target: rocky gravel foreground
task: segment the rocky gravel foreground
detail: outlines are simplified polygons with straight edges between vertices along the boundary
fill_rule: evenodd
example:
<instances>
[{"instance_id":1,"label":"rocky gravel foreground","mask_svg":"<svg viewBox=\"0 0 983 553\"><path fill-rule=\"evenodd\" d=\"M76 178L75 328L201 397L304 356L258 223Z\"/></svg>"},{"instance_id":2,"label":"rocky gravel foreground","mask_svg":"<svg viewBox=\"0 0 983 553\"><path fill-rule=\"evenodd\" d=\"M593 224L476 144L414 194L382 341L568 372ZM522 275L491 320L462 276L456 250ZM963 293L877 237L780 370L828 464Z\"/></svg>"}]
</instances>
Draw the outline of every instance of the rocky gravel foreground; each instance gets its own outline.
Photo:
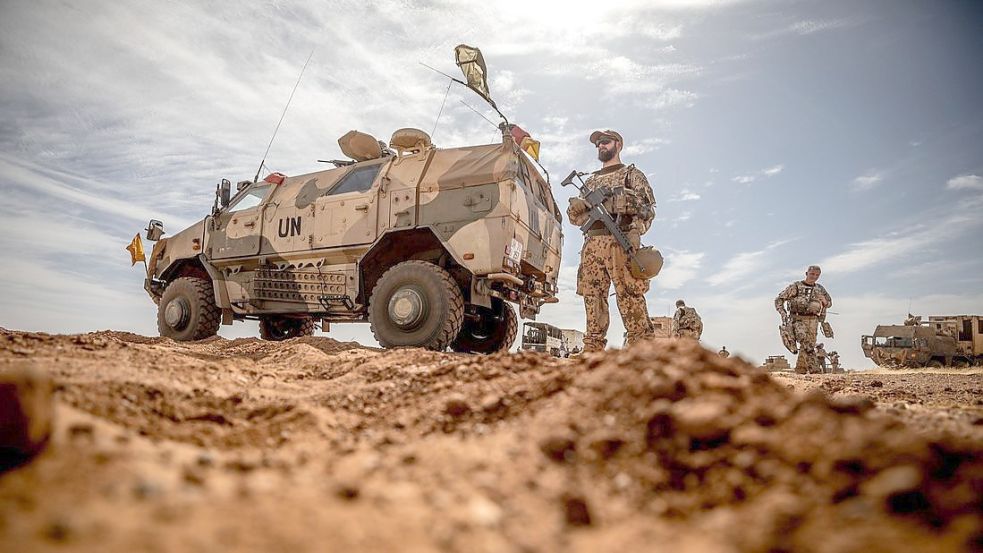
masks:
<instances>
[{"instance_id":1,"label":"rocky gravel foreground","mask_svg":"<svg viewBox=\"0 0 983 553\"><path fill-rule=\"evenodd\" d=\"M849 373L845 375L771 376L735 358L724 359L690 342L651 343L565 361L528 353L472 356L407 349L386 351L314 336L277 343L216 338L190 344L111 331L69 336L0 331L0 443L4 472L0 473L0 551L611 551L970 551L983 549L983 374L979 371L945 374ZM2 430L13 426L11 402L25 378L40 383L31 405L34 427L16 443ZM46 426L50 439L36 438Z\"/></svg>"}]
</instances>

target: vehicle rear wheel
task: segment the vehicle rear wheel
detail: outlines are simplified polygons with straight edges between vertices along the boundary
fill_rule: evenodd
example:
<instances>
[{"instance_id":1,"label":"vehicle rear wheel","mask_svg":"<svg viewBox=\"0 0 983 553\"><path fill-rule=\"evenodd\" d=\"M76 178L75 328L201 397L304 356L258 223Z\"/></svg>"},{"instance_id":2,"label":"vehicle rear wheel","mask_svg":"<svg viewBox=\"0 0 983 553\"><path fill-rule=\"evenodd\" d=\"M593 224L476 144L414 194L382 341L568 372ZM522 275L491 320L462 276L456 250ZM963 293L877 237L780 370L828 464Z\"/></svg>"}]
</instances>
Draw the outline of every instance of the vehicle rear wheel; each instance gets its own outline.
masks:
<instances>
[{"instance_id":1,"label":"vehicle rear wheel","mask_svg":"<svg viewBox=\"0 0 983 553\"><path fill-rule=\"evenodd\" d=\"M414 260L399 263L385 272L372 291L369 303L369 319L372 331L377 341L384 347L415 346L443 352L461 329L464 309L463 295L457 284L447 271L432 263Z\"/></svg>"},{"instance_id":2,"label":"vehicle rear wheel","mask_svg":"<svg viewBox=\"0 0 983 553\"><path fill-rule=\"evenodd\" d=\"M265 340L274 341L280 341L293 338L313 335L315 328L315 323L313 318L309 316L292 317L272 315L270 316L263 316L260 318L259 329L261 338Z\"/></svg>"},{"instance_id":3,"label":"vehicle rear wheel","mask_svg":"<svg viewBox=\"0 0 983 553\"><path fill-rule=\"evenodd\" d=\"M451 345L452 350L459 352L490 354L499 351L507 351L513 345L518 328L518 320L512 305L495 298L492 310L479 308L478 318L466 318L459 333Z\"/></svg>"},{"instance_id":4,"label":"vehicle rear wheel","mask_svg":"<svg viewBox=\"0 0 983 553\"><path fill-rule=\"evenodd\" d=\"M212 283L206 279L195 277L181 277L168 284L158 304L158 329L161 336L181 341L199 340L216 335L221 320L221 309L215 304Z\"/></svg>"}]
</instances>

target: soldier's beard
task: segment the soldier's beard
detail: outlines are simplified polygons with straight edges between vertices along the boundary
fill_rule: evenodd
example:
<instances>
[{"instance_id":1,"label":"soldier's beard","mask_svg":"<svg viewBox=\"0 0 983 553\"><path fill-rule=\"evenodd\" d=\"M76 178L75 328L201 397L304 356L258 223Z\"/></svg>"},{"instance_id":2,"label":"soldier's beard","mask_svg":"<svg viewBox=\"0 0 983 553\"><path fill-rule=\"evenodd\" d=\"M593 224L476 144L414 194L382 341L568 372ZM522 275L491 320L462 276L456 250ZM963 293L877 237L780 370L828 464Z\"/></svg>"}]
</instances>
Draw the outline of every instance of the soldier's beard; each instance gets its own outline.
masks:
<instances>
[{"instance_id":1,"label":"soldier's beard","mask_svg":"<svg viewBox=\"0 0 983 553\"><path fill-rule=\"evenodd\" d=\"M606 150L602 149L598 151L598 159L603 162L609 161L614 158L615 154L616 153L614 149Z\"/></svg>"}]
</instances>

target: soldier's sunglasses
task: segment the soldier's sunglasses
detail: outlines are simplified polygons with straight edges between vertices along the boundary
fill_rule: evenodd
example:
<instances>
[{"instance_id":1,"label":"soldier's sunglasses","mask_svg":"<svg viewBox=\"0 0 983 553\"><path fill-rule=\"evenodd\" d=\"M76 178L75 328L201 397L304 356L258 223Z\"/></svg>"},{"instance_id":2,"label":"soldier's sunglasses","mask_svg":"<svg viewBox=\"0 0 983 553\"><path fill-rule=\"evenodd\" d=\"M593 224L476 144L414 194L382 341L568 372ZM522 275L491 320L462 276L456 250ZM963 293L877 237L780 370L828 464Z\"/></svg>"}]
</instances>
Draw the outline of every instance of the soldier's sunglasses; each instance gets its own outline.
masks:
<instances>
[{"instance_id":1,"label":"soldier's sunglasses","mask_svg":"<svg viewBox=\"0 0 983 553\"><path fill-rule=\"evenodd\" d=\"M599 140L598 140L594 146L598 147L602 145L607 145L613 142L613 139L604 138Z\"/></svg>"}]
</instances>

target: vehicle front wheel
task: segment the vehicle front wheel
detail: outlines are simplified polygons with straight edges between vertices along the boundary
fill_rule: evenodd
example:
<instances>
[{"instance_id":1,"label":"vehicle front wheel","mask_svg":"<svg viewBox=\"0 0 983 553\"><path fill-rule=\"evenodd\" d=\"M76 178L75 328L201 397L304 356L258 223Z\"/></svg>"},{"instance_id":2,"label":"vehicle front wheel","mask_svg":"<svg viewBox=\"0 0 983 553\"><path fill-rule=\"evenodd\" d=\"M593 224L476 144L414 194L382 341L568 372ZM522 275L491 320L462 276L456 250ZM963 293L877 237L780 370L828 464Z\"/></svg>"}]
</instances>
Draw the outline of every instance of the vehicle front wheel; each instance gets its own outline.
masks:
<instances>
[{"instance_id":1,"label":"vehicle front wheel","mask_svg":"<svg viewBox=\"0 0 983 553\"><path fill-rule=\"evenodd\" d=\"M415 346L443 352L461 329L464 309L463 296L457 284L447 271L429 262L413 260L399 263L385 272L372 291L369 303L369 319L372 331L377 341L384 347Z\"/></svg>"},{"instance_id":2,"label":"vehicle front wheel","mask_svg":"<svg viewBox=\"0 0 983 553\"><path fill-rule=\"evenodd\" d=\"M479 353L488 354L500 351L507 351L513 345L518 328L518 320L514 310L511 305L495 298L493 306L498 310L491 310L480 308L477 317L466 318L458 335L451 344L451 349L458 352Z\"/></svg>"},{"instance_id":3,"label":"vehicle front wheel","mask_svg":"<svg viewBox=\"0 0 983 553\"><path fill-rule=\"evenodd\" d=\"M160 335L180 341L200 340L216 335L220 323L221 309L215 304L212 284L209 280L196 277L181 277L168 284L158 304L158 327Z\"/></svg>"},{"instance_id":4,"label":"vehicle front wheel","mask_svg":"<svg viewBox=\"0 0 983 553\"><path fill-rule=\"evenodd\" d=\"M259 329L261 338L270 341L280 341L293 338L313 335L315 328L315 323L312 317L308 316L292 317L272 315L260 317Z\"/></svg>"}]
</instances>

